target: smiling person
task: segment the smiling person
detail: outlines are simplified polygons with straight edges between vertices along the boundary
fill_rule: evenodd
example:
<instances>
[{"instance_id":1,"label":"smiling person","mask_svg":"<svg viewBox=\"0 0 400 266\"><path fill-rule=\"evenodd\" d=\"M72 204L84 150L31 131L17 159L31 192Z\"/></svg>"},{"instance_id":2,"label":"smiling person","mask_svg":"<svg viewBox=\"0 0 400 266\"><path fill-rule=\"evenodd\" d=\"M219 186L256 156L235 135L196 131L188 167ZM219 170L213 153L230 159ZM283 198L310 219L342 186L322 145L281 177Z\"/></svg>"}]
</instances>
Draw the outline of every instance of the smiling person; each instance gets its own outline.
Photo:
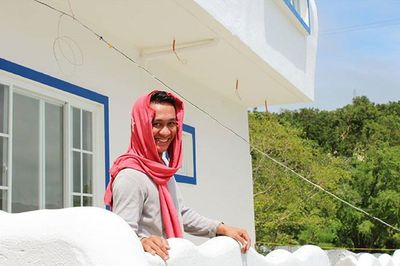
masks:
<instances>
[{"instance_id":1,"label":"smiling person","mask_svg":"<svg viewBox=\"0 0 400 266\"><path fill-rule=\"evenodd\" d=\"M221 222L204 217L185 205L175 181L174 176L181 166L182 156L182 130L184 110L183 102L173 94L162 91L154 91L138 98L132 109L131 136L128 151L116 159L110 171L111 177L105 195L105 203L110 206L113 212L121 216L131 227L140 239L144 250L167 260L169 247L166 239L176 237L183 237L183 231L197 236L212 237L218 235L225 235L233 238L242 244L242 252L246 252L250 246L250 238L246 230L225 225Z\"/></svg>"}]
</instances>

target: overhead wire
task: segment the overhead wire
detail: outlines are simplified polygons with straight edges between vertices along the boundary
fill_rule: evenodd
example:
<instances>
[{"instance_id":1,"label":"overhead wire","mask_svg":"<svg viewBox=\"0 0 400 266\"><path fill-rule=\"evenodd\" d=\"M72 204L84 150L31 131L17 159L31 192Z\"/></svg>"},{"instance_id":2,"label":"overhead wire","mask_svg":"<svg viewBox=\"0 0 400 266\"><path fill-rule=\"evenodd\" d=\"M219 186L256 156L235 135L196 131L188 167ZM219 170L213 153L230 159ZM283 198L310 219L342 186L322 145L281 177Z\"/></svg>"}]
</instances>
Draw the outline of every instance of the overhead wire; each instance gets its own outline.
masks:
<instances>
[{"instance_id":1,"label":"overhead wire","mask_svg":"<svg viewBox=\"0 0 400 266\"><path fill-rule=\"evenodd\" d=\"M338 200L352 208L364 214L370 218L379 222L399 232L400 232L400 229L394 226L393 226L379 218L374 216L360 208L350 203L331 192L325 189L319 185L313 182L284 164L272 157L268 154L258 148L251 145L251 148L255 150L277 164L299 177L306 182L315 187L334 198Z\"/></svg>"},{"instance_id":2,"label":"overhead wire","mask_svg":"<svg viewBox=\"0 0 400 266\"><path fill-rule=\"evenodd\" d=\"M205 110L196 104L174 89L165 82L159 78L149 70L145 67L141 65L121 50L114 46L101 35L96 32L91 28L82 22L73 15L67 13L39 0L31 0L37 3L47 7L63 15L69 17L75 21L80 25L96 36L99 40L105 43L108 47L112 49L144 71L150 76L164 86L170 90L174 92L188 103L204 114L219 125L237 137L248 145L252 149L258 152L282 167L291 172L306 182L315 187L334 198L338 200L352 208L364 214L368 217L386 226L391 228L396 231L400 232L400 229L386 222L379 218L372 215L360 208L354 205L339 197L333 193L327 190L303 176L284 164L272 157L265 152L254 146L250 142L235 131L221 122L216 118Z\"/></svg>"},{"instance_id":3,"label":"overhead wire","mask_svg":"<svg viewBox=\"0 0 400 266\"><path fill-rule=\"evenodd\" d=\"M395 18L391 19L383 20L373 22L354 25L338 28L329 30L322 31L318 34L323 36L326 35L330 35L349 32L360 31L369 30L383 27L394 26L400 25L400 18Z\"/></svg>"}]
</instances>

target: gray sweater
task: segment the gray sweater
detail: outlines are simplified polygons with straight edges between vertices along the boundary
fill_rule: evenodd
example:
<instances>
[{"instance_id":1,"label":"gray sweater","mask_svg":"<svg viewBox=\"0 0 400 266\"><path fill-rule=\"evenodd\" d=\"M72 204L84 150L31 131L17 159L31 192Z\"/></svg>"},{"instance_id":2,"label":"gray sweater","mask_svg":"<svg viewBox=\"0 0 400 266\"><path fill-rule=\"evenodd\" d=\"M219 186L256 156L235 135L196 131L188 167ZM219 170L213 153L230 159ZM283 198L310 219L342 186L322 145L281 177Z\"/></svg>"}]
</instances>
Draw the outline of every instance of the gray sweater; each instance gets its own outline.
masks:
<instances>
[{"instance_id":1,"label":"gray sweater","mask_svg":"<svg viewBox=\"0 0 400 266\"><path fill-rule=\"evenodd\" d=\"M122 217L132 228L140 238L152 235L164 236L159 198L158 190L156 185L148 176L141 172L133 169L128 168L119 172L113 183L113 207L112 211ZM198 214L198 213L184 205L183 200L174 178L171 178L167 185L178 213L178 217L183 231L193 235L211 237L215 237L217 227L221 222L209 219Z\"/></svg>"}]
</instances>

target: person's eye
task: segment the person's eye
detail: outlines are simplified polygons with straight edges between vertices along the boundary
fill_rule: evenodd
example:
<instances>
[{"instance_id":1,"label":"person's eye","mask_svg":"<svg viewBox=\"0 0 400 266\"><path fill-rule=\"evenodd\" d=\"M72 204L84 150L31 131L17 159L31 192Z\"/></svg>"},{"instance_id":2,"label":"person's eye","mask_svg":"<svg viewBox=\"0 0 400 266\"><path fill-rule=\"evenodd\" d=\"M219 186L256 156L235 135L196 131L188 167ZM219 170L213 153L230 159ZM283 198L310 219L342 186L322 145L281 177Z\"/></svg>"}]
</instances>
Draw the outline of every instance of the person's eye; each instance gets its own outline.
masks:
<instances>
[{"instance_id":1,"label":"person's eye","mask_svg":"<svg viewBox=\"0 0 400 266\"><path fill-rule=\"evenodd\" d=\"M152 127L153 125L153 127L158 129L162 127L161 123L157 122L153 122Z\"/></svg>"},{"instance_id":2,"label":"person's eye","mask_svg":"<svg viewBox=\"0 0 400 266\"><path fill-rule=\"evenodd\" d=\"M168 121L167 127L170 128L175 128L177 126L177 122L173 121L169 122Z\"/></svg>"}]
</instances>

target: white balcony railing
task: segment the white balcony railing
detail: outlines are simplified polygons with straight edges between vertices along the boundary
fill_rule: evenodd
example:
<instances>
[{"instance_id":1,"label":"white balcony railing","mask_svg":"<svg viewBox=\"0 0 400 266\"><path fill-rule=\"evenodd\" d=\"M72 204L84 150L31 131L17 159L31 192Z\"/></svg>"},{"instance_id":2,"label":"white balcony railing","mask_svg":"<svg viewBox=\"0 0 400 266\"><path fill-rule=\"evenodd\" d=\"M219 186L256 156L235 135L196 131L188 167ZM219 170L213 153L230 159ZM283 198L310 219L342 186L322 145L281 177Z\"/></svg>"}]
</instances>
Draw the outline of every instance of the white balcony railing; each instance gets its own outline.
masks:
<instances>
[{"instance_id":1,"label":"white balcony railing","mask_svg":"<svg viewBox=\"0 0 400 266\"><path fill-rule=\"evenodd\" d=\"M280 249L272 251L266 256L259 255L252 247L246 254L241 254L239 244L231 238L225 237L217 237L209 240L200 246L196 246L188 240L182 239L169 239L170 248L168 261L164 262L161 258L144 252L139 240L126 222L116 215L103 209L91 207L80 207L55 210L42 210L15 214L11 214L0 211L0 265L93 265L97 266L106 265L144 265L153 266L157 265L192 266L208 265L229 266L276 266L280 265L299 266L323 266L327 265L348 266L377 266L381 265L390 266L400 266L400 249L392 256L386 254L376 257L370 254L354 255L348 255L344 257L336 256L335 263L320 247L309 245L303 246L293 253Z\"/></svg>"}]
</instances>

